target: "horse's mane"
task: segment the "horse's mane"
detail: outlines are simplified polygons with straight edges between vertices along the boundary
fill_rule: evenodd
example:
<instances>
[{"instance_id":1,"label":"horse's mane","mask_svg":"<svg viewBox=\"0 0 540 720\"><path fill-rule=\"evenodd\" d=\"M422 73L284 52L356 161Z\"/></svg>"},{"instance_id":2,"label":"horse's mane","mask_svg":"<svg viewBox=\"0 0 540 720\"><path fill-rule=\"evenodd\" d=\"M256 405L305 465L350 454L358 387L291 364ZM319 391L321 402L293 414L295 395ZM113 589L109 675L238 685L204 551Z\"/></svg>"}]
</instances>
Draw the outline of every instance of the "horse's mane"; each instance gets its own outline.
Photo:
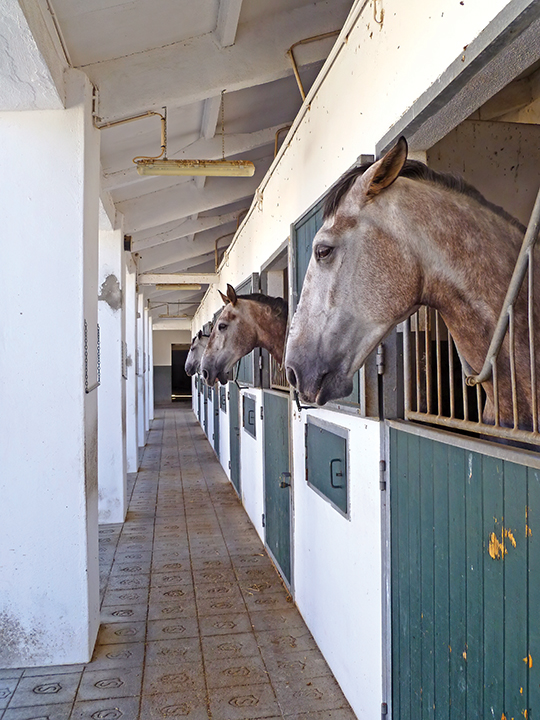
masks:
<instances>
[{"instance_id":1,"label":"horse's mane","mask_svg":"<svg viewBox=\"0 0 540 720\"><path fill-rule=\"evenodd\" d=\"M260 293L251 293L253 294L237 295L238 299L250 300L270 306L274 314L287 316L288 310L288 303L283 298L270 296Z\"/></svg>"},{"instance_id":2,"label":"horse's mane","mask_svg":"<svg viewBox=\"0 0 540 720\"><path fill-rule=\"evenodd\" d=\"M524 232L525 228L520 222L501 207L490 202L473 186L466 182L461 176L450 173L437 172L421 162L408 159L405 163L399 175L401 177L417 180L427 181L473 198L478 202L520 229ZM325 203L323 215L323 220L335 214L345 196L352 187L356 179L362 175L374 163L364 163L349 170L342 176L330 190Z\"/></svg>"}]
</instances>

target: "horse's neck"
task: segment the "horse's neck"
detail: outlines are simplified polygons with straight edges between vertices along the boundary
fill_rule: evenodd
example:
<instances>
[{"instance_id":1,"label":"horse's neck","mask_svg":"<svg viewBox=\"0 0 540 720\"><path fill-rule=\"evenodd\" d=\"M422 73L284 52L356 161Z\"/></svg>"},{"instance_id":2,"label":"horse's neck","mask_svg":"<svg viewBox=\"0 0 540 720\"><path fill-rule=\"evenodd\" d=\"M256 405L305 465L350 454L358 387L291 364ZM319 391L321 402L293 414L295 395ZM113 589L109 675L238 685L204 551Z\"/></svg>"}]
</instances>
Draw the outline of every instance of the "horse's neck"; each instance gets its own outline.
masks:
<instances>
[{"instance_id":1,"label":"horse's neck","mask_svg":"<svg viewBox=\"0 0 540 720\"><path fill-rule=\"evenodd\" d=\"M286 332L287 317L277 315L273 313L268 314L262 309L257 308L255 324L257 328L257 346L267 350L281 366L283 359L285 338Z\"/></svg>"},{"instance_id":2,"label":"horse's neck","mask_svg":"<svg viewBox=\"0 0 540 720\"><path fill-rule=\"evenodd\" d=\"M483 208L475 208L465 201L462 209L452 206L453 216L448 216L447 221L430 233L430 247L419 248L418 256L422 258L422 294L419 302L439 310L455 339L461 353L474 370L479 371L484 359L502 306L522 240L522 231L501 217Z\"/></svg>"}]
</instances>

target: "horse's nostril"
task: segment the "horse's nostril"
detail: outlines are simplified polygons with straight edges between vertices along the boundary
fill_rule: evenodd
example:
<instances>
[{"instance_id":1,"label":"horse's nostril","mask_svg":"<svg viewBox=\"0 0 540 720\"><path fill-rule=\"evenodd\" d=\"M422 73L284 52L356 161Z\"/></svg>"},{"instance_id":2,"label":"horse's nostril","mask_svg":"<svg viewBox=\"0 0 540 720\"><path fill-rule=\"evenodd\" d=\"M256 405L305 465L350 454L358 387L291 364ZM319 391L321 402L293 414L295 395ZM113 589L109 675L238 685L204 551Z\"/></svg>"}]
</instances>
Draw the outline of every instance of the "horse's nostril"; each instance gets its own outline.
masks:
<instances>
[{"instance_id":1,"label":"horse's nostril","mask_svg":"<svg viewBox=\"0 0 540 720\"><path fill-rule=\"evenodd\" d=\"M289 366L289 367L286 368L286 373L288 381L290 385L296 388L297 386L297 379L296 374L293 369L293 368Z\"/></svg>"},{"instance_id":2,"label":"horse's nostril","mask_svg":"<svg viewBox=\"0 0 540 720\"><path fill-rule=\"evenodd\" d=\"M207 380L208 378L208 372L205 368L202 372L204 379Z\"/></svg>"}]
</instances>

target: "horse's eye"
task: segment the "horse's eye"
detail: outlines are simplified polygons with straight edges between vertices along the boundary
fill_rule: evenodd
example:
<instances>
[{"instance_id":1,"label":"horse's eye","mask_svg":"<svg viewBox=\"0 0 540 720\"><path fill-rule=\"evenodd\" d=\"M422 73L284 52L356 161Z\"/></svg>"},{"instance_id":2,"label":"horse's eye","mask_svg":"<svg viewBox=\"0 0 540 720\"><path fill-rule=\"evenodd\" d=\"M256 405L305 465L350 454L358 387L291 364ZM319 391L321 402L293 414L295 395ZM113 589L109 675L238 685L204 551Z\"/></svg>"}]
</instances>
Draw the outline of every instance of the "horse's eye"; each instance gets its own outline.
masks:
<instances>
[{"instance_id":1,"label":"horse's eye","mask_svg":"<svg viewBox=\"0 0 540 720\"><path fill-rule=\"evenodd\" d=\"M318 245L315 251L316 259L320 260L328 258L333 252L334 248L330 246Z\"/></svg>"},{"instance_id":2,"label":"horse's eye","mask_svg":"<svg viewBox=\"0 0 540 720\"><path fill-rule=\"evenodd\" d=\"M227 325L224 323L219 323L218 328L219 331L223 331L227 329Z\"/></svg>"}]
</instances>

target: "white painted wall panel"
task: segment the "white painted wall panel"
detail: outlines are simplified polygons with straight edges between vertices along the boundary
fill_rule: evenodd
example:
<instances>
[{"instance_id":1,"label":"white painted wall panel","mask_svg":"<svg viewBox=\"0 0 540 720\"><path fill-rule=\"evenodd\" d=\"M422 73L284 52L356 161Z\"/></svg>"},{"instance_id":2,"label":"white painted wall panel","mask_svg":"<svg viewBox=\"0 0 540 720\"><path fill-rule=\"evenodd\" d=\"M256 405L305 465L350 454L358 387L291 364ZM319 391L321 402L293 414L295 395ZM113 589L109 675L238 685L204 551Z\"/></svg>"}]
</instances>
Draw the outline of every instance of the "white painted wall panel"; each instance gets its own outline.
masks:
<instances>
[{"instance_id":1,"label":"white painted wall panel","mask_svg":"<svg viewBox=\"0 0 540 720\"><path fill-rule=\"evenodd\" d=\"M0 211L3 227L0 243L1 266L11 270L3 276L3 301L0 331L0 566L0 667L36 666L86 662L91 657L99 623L99 594L97 525L97 392L85 394L84 318L96 338L99 180L99 134L91 124L91 88L83 73L72 71L67 79L68 109L0 114L0 135L3 147L2 161L10 172L1 174ZM89 365L92 383L96 375L96 363ZM92 358L96 357L95 339Z\"/></svg>"},{"instance_id":2,"label":"white painted wall panel","mask_svg":"<svg viewBox=\"0 0 540 720\"><path fill-rule=\"evenodd\" d=\"M382 700L381 661L382 614L381 609L381 535L379 474L380 446L379 423L329 411L319 410L312 414L327 421L349 429L349 485L350 519L346 518L306 484L305 477L304 433L306 412L293 414L295 534L294 539L294 577L295 599L300 611L356 714L360 718L378 717Z\"/></svg>"},{"instance_id":3,"label":"white painted wall panel","mask_svg":"<svg viewBox=\"0 0 540 720\"><path fill-rule=\"evenodd\" d=\"M248 391L242 391L240 401L240 424L241 430L240 449L241 481L240 485L243 504L258 534L263 542L265 536L262 521L262 516L264 512L263 461L263 431L260 418L260 410L262 402L262 391L251 387ZM246 393L256 398L255 414L256 434L256 439L246 432L242 425L242 396Z\"/></svg>"}]
</instances>

